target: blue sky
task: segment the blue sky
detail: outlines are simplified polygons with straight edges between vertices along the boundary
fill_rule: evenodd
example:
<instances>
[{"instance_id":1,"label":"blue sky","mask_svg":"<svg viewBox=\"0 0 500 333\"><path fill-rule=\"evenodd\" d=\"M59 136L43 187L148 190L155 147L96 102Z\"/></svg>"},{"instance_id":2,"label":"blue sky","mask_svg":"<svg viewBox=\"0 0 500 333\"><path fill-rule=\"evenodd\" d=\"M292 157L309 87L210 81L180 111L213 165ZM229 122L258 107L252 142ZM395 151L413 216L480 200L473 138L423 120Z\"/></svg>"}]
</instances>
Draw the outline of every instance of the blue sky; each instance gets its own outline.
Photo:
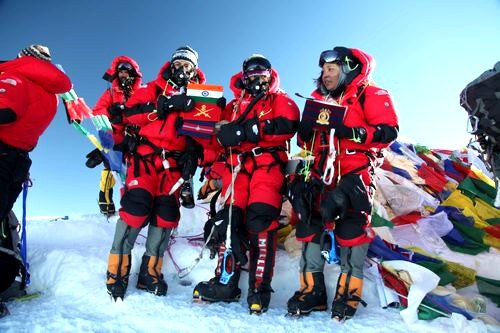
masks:
<instances>
[{"instance_id":1,"label":"blue sky","mask_svg":"<svg viewBox=\"0 0 500 333\"><path fill-rule=\"evenodd\" d=\"M390 91L398 107L401 135L434 148L460 147L466 145L470 137L466 131L467 115L459 105L459 93L467 83L500 60L500 2L496 0L467 1L463 0L347 1L320 0L310 1L238 1L118 1L112 0L60 1L48 0L44 1L0 0L0 59L11 59L27 44L42 43L50 47L55 63L62 64L73 82L76 91L91 107L107 86L101 76L116 55L129 55L139 62L145 81L153 80L161 66L178 46L189 44L200 53L200 69L206 73L208 83L225 85L225 97L232 98L228 86L229 78L238 71L244 58L253 53L262 53L268 57L281 76L282 88L291 95L296 92L309 95L313 88L313 80L320 73L317 64L319 52L337 46L357 47L375 57L377 64L373 78L378 85ZM67 124L64 112L61 106L56 117L32 154L33 163L31 174L35 184L28 194L28 215L65 215L75 213L93 213L97 211L97 194L100 169L91 170L84 166L86 153L92 150L90 143ZM294 97L301 109L304 102ZM19 198L15 211L21 212Z\"/></svg>"}]
</instances>

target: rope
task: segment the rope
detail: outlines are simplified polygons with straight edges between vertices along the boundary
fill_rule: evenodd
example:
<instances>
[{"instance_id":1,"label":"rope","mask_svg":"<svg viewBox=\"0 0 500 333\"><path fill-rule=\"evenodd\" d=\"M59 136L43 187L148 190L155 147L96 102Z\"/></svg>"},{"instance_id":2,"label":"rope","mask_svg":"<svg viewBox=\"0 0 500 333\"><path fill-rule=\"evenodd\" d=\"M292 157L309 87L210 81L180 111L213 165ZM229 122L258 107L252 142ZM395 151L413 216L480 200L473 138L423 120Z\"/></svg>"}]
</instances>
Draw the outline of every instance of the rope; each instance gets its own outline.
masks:
<instances>
[{"instance_id":1,"label":"rope","mask_svg":"<svg viewBox=\"0 0 500 333\"><path fill-rule=\"evenodd\" d=\"M229 147L231 166L231 179L230 190L231 188L230 202L228 216L228 223L226 235L226 250L232 251L231 250L232 246L231 241L231 234L232 216L232 212L234 197L234 183L236 178L235 169L232 162L232 149L233 148Z\"/></svg>"}]
</instances>

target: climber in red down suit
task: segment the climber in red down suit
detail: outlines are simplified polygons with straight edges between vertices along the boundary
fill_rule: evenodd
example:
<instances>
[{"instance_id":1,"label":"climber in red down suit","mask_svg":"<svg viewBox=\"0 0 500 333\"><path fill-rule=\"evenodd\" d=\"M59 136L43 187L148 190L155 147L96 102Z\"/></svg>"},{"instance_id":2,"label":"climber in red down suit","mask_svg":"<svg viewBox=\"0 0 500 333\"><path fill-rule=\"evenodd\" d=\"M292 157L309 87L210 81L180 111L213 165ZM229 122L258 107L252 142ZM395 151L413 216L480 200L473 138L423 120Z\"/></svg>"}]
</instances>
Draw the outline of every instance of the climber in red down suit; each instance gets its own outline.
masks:
<instances>
[{"instance_id":1,"label":"climber in red down suit","mask_svg":"<svg viewBox=\"0 0 500 333\"><path fill-rule=\"evenodd\" d=\"M177 48L169 61L162 66L156 79L137 91L125 104L125 124L137 126L137 135L128 139L127 147L129 155L127 173L115 235L108 263L107 283L108 293L115 298L123 298L127 287L131 264L131 250L141 229L149 223L146 245L146 251L142 258L137 287L160 296L166 295L167 285L162 275L163 257L172 229L176 227L180 219L179 198L179 191L176 187L181 179L188 180L196 171L202 152L201 146L188 137L178 135L176 131L176 120L180 113L192 110L195 102L185 94L188 82L205 83L205 76L198 66L198 53L189 46Z\"/></svg>"},{"instance_id":2,"label":"climber in red down suit","mask_svg":"<svg viewBox=\"0 0 500 333\"><path fill-rule=\"evenodd\" d=\"M340 47L320 53L319 66L322 70L320 77L316 81L317 87L312 94L313 99L347 107L343 119L334 129L333 145L337 154L330 154L330 130L322 131L313 128L314 120L303 117L298 128L299 146L311 151L314 157L314 162L308 179L298 176L291 182L288 193L292 205L299 218L296 235L298 240L303 241L303 246L300 267L300 288L288 302L288 311L293 314L306 314L314 310L327 310L327 298L323 272L325 261L321 254L321 239L329 234L324 231L334 229L335 239L340 246L340 260L341 270L332 306L332 318L343 320L353 316L359 303L365 304L361 298L363 282L363 264L371 238L369 230L370 218L375 187L373 178L375 168L382 158L381 151L392 143L398 135L398 119L392 99L387 91L373 85L369 78L375 64L374 59L360 50ZM333 168L331 183L326 175L325 171L328 167ZM322 242L328 244L333 242Z\"/></svg>"},{"instance_id":3,"label":"climber in red down suit","mask_svg":"<svg viewBox=\"0 0 500 333\"><path fill-rule=\"evenodd\" d=\"M219 263L215 272L215 277L208 281L201 282L194 288L194 298L212 302L238 300L241 294L238 284L241 266L247 262L246 250L249 246L249 278L248 305L251 313L261 313L268 309L272 290L271 286L277 243L276 231L282 203L284 182L284 167L288 160L287 149L287 141L295 135L300 115L297 105L281 90L278 73L271 65L268 59L261 55L252 55L243 62L243 70L232 77L230 84L235 97L225 108L217 137L227 161L222 176L222 190L221 195L225 202L224 209L219 212L219 220L215 217L211 237L219 247ZM230 229L231 238L226 239Z\"/></svg>"}]
</instances>

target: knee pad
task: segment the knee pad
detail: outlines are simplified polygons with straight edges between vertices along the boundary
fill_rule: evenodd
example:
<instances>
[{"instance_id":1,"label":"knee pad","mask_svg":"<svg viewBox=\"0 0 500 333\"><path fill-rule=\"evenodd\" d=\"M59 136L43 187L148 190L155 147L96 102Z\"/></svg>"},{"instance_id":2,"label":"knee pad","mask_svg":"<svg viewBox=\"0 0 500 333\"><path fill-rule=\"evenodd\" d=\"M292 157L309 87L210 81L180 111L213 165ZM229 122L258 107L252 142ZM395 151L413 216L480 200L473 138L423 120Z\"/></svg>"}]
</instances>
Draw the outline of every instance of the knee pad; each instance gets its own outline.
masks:
<instances>
[{"instance_id":1,"label":"knee pad","mask_svg":"<svg viewBox=\"0 0 500 333\"><path fill-rule=\"evenodd\" d=\"M125 191L125 192L120 202L121 204L120 216L123 218L124 222L133 227L138 228L142 227L143 224L150 215L152 207L153 199L152 195L144 189L140 188L134 188L134 189Z\"/></svg>"},{"instance_id":2,"label":"knee pad","mask_svg":"<svg viewBox=\"0 0 500 333\"><path fill-rule=\"evenodd\" d=\"M367 222L366 218L363 214L357 213L348 213L344 219L340 220L335 223L335 234L340 238L346 240L354 239L359 237L365 234L365 226Z\"/></svg>"},{"instance_id":3,"label":"knee pad","mask_svg":"<svg viewBox=\"0 0 500 333\"><path fill-rule=\"evenodd\" d=\"M178 201L174 195L167 196L163 195L162 196L156 197L154 201L154 214L156 218L152 222L159 227L169 228L173 228L177 226L180 216Z\"/></svg>"},{"instance_id":4,"label":"knee pad","mask_svg":"<svg viewBox=\"0 0 500 333\"><path fill-rule=\"evenodd\" d=\"M246 228L249 233L256 234L264 231L268 231L272 230L277 229L278 225L277 221L279 217L280 211L277 207L264 203L253 203L248 206L247 211L247 215Z\"/></svg>"},{"instance_id":5,"label":"knee pad","mask_svg":"<svg viewBox=\"0 0 500 333\"><path fill-rule=\"evenodd\" d=\"M320 238L325 228L321 217L315 215L311 216L310 223L308 223L301 221L296 225L296 237L298 241L312 242L320 245Z\"/></svg>"}]
</instances>

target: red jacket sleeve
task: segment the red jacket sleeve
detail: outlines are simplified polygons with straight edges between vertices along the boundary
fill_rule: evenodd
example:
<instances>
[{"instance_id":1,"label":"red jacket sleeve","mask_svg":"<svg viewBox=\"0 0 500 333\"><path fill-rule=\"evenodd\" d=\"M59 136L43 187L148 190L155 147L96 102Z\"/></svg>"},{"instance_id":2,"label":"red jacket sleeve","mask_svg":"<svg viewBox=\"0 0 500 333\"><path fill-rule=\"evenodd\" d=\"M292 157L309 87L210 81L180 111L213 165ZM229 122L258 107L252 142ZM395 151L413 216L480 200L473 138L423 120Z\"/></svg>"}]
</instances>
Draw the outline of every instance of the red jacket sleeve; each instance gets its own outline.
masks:
<instances>
[{"instance_id":1,"label":"red jacket sleeve","mask_svg":"<svg viewBox=\"0 0 500 333\"><path fill-rule=\"evenodd\" d=\"M156 119L156 114L152 113L156 108L157 90L157 86L155 82L148 82L147 86L139 89L132 95L125 105L125 114L128 122L141 127L146 124L150 123L155 117Z\"/></svg>"},{"instance_id":2,"label":"red jacket sleeve","mask_svg":"<svg viewBox=\"0 0 500 333\"><path fill-rule=\"evenodd\" d=\"M111 105L112 104L112 100L110 95L109 90L106 90L101 96L96 103L93 109L93 114L96 115L106 115L109 119L110 115L108 109Z\"/></svg>"},{"instance_id":3,"label":"red jacket sleeve","mask_svg":"<svg viewBox=\"0 0 500 333\"><path fill-rule=\"evenodd\" d=\"M364 112L366 121L369 126L366 128L367 132L367 136L365 144L377 143L377 147L380 148L380 141L374 141L374 135L377 130L377 127L383 125L393 127L398 127L398 119L393 100L386 90L372 86L368 86L365 91ZM383 146L387 146L391 143L387 143Z\"/></svg>"},{"instance_id":4,"label":"red jacket sleeve","mask_svg":"<svg viewBox=\"0 0 500 333\"><path fill-rule=\"evenodd\" d=\"M296 133L300 117L300 112L298 107L295 102L284 93L278 92L275 96L272 106L272 112L270 112L270 117L265 114L259 117L262 133L262 141L267 142L273 142L279 145L293 137Z\"/></svg>"}]
</instances>

